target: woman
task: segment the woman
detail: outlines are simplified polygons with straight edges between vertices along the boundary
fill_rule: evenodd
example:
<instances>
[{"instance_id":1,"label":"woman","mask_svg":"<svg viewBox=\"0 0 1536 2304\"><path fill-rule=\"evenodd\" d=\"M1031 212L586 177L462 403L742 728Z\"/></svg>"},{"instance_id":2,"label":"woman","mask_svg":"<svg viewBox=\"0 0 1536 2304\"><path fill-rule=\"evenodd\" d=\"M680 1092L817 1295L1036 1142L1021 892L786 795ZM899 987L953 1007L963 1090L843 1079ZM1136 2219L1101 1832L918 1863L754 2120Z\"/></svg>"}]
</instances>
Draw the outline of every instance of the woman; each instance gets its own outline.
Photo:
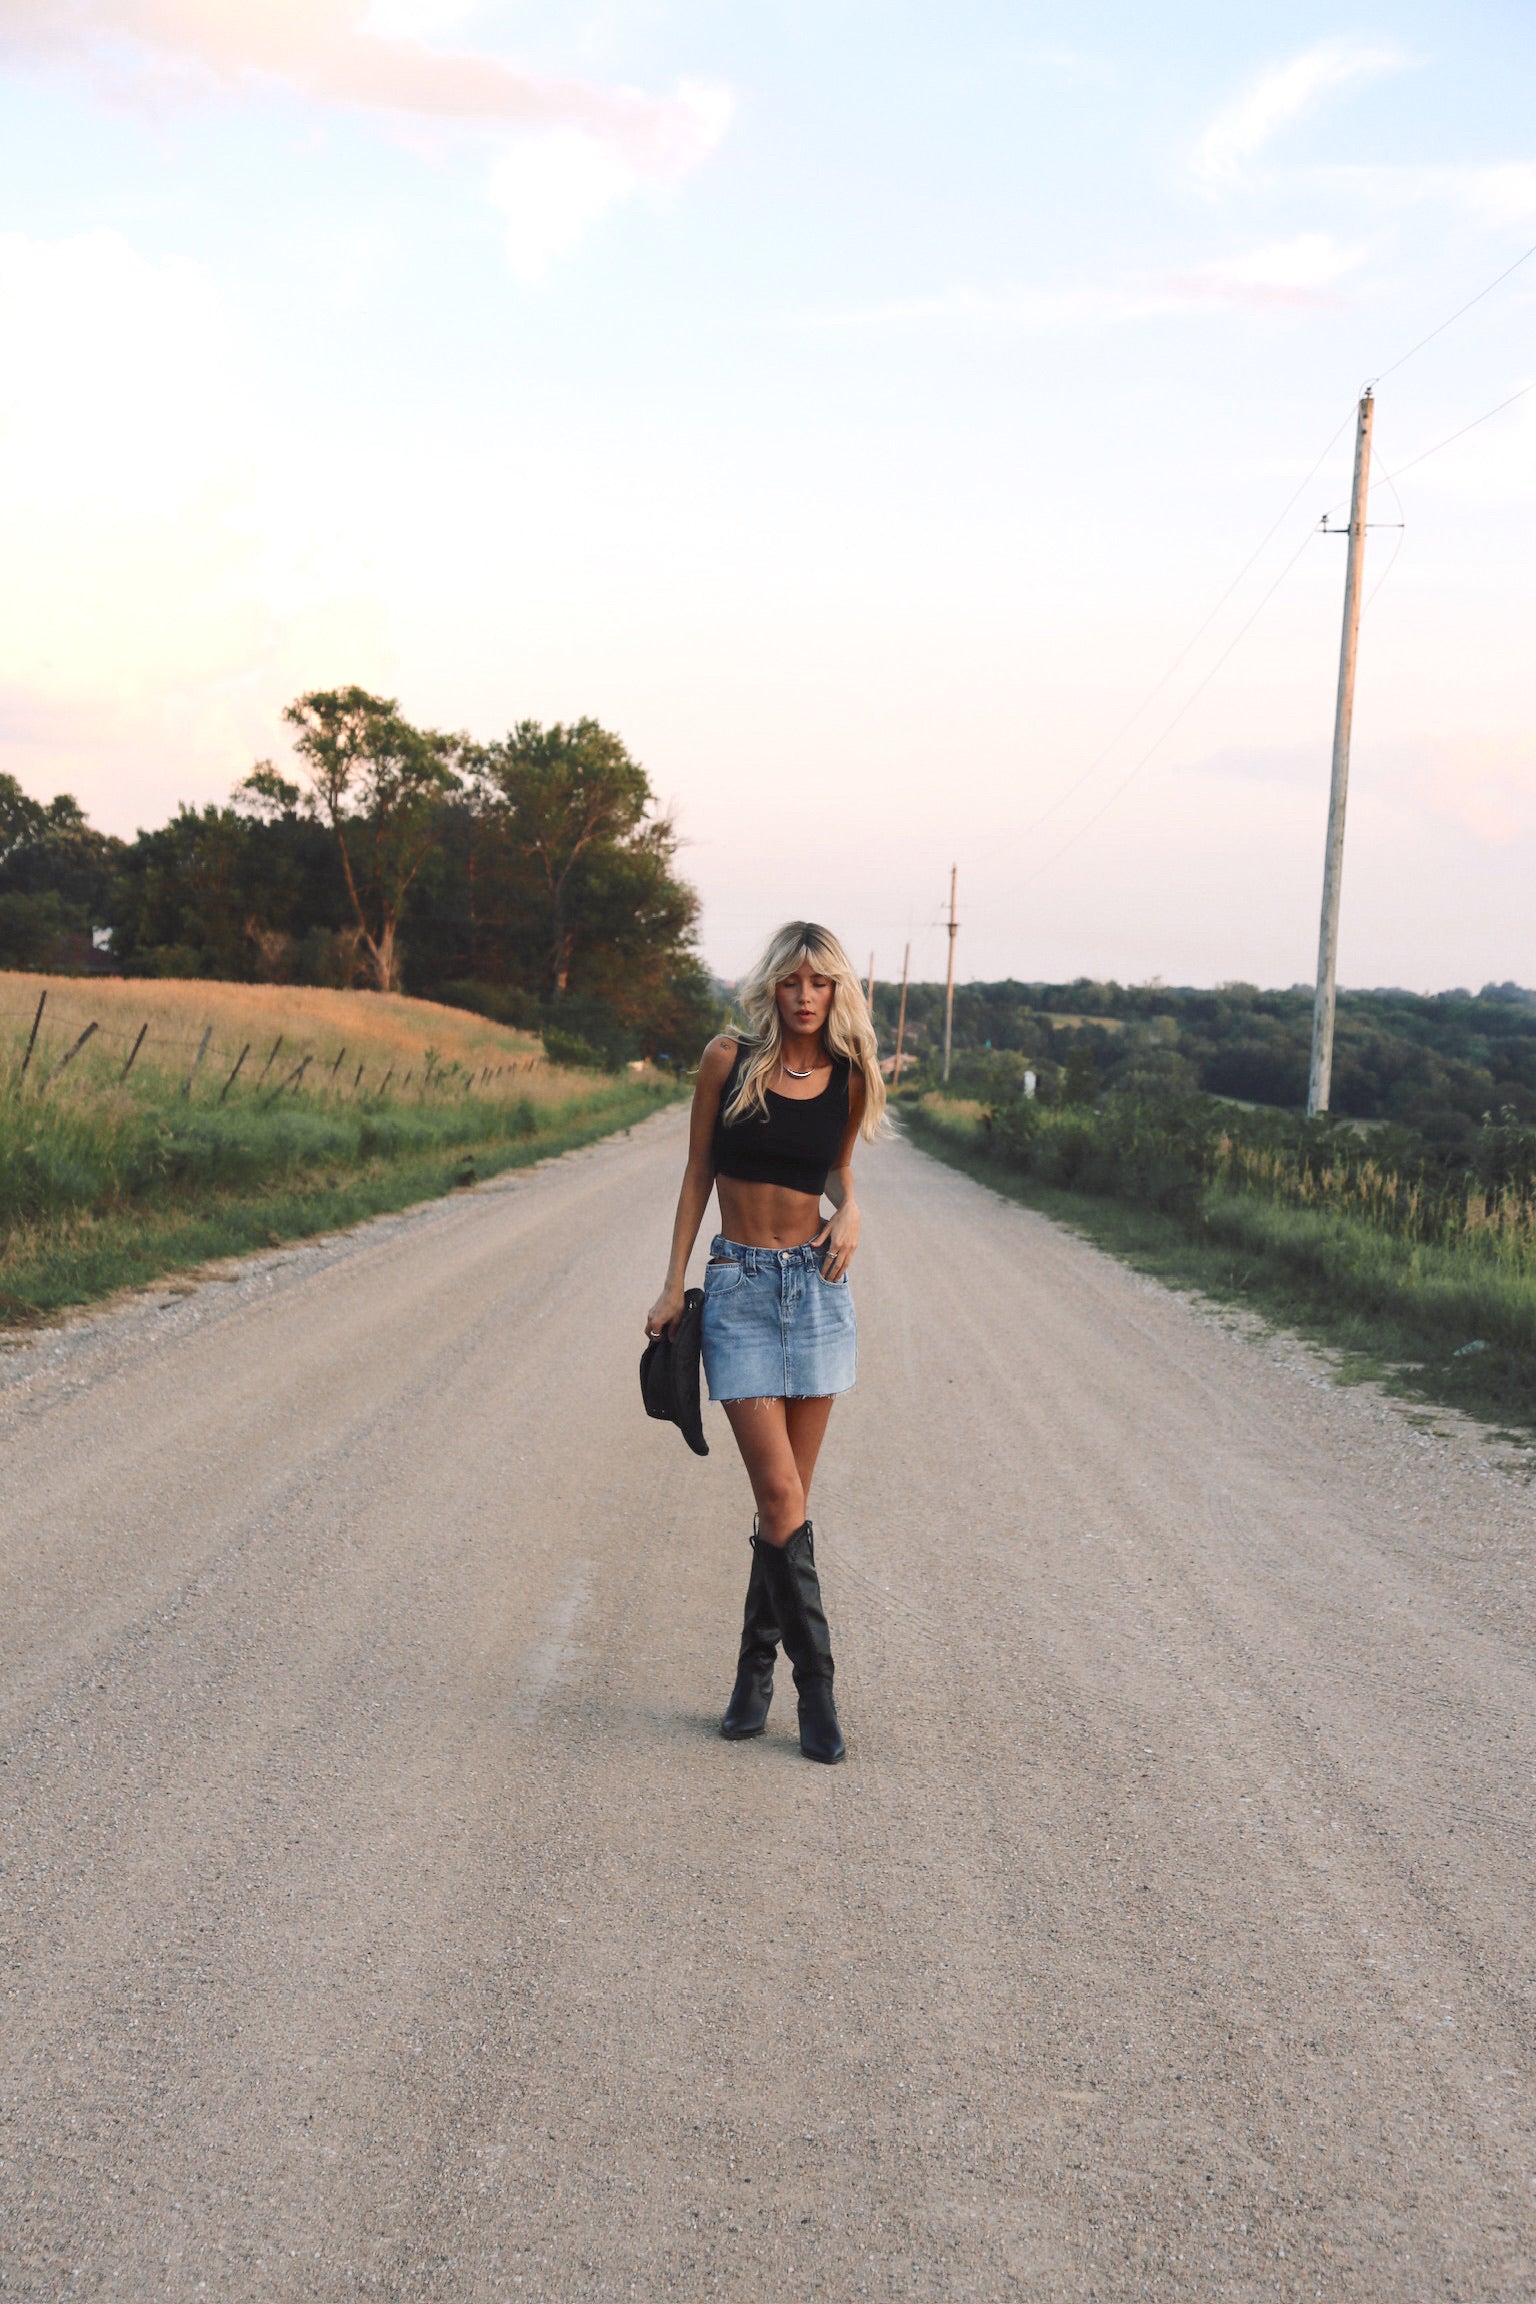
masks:
<instances>
[{"instance_id":1,"label":"woman","mask_svg":"<svg viewBox=\"0 0 1536 2304\"><path fill-rule=\"evenodd\" d=\"M886 1103L874 1031L860 982L836 937L814 923L792 922L780 930L738 991L748 1034L715 1038L702 1057L693 1101L688 1159L676 1214L666 1285L646 1318L649 1336L668 1328L683 1311L685 1268L713 1188L718 1194L722 1231L712 1241L705 1275L700 1344L710 1397L724 1405L754 1493L757 1517L736 1684L720 1727L727 1738L756 1737L766 1725L780 1640L795 1672L802 1753L821 1762L839 1762L846 1752L833 1695L834 1664L814 1559L808 1492L834 1398L855 1380L856 1327L847 1274L861 1228L850 1163L858 1135L875 1136ZM822 1221L823 1192L835 1212Z\"/></svg>"}]
</instances>

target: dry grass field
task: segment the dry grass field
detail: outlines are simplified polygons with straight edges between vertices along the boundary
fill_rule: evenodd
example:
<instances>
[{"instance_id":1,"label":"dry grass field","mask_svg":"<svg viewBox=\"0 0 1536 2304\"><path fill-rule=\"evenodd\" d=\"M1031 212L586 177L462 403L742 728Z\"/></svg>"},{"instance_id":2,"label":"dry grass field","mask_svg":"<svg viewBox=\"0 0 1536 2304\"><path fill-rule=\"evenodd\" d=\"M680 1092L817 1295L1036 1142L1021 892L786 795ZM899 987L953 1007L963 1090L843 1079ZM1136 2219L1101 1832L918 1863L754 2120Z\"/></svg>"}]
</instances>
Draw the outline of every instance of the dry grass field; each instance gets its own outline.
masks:
<instances>
[{"instance_id":1,"label":"dry grass field","mask_svg":"<svg viewBox=\"0 0 1536 2304\"><path fill-rule=\"evenodd\" d=\"M186 1078L211 1027L198 1076L221 1082L247 1048L245 1070L254 1078L277 1045L271 1068L279 1077L309 1056L306 1085L334 1077L339 1086L354 1083L361 1063L365 1090L393 1070L395 1080L457 1066L457 1078L494 1074L500 1087L538 1101L564 1101L581 1078L549 1067L538 1039L460 1010L402 996L286 985L250 985L198 980L56 977L0 971L0 1075L16 1076L42 995L47 995L29 1074L44 1080L90 1023L98 1027L70 1070L99 1087L120 1074L144 1025L148 1025L133 1070Z\"/></svg>"},{"instance_id":2,"label":"dry grass field","mask_svg":"<svg viewBox=\"0 0 1536 2304\"><path fill-rule=\"evenodd\" d=\"M343 1225L465 1185L632 1124L680 1092L677 1081L640 1066L615 1076L551 1066L534 1037L435 1003L363 992L196 981L54 978L0 972L0 1324L25 1322L162 1273Z\"/></svg>"}]
</instances>

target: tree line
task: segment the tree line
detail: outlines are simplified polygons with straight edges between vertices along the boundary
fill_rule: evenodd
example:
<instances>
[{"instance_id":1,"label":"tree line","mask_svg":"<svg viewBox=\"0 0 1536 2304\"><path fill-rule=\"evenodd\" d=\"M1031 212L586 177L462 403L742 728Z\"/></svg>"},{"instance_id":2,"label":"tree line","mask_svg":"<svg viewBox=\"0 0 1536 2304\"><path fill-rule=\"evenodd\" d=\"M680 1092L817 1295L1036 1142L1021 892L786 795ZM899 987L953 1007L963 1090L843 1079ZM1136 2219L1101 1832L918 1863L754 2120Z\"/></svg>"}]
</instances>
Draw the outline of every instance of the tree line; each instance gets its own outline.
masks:
<instances>
[{"instance_id":1,"label":"tree line","mask_svg":"<svg viewBox=\"0 0 1536 2304\"><path fill-rule=\"evenodd\" d=\"M59 971L105 966L130 974L369 987L444 1001L543 1032L553 1055L613 1066L634 1055L691 1063L719 1017L719 996L697 953L698 895L677 871L678 833L624 742L590 718L546 727L527 719L494 743L413 726L394 701L353 686L304 694L286 708L297 776L263 760L238 783L227 804L179 808L169 822L126 841L96 831L68 794L41 804L0 774L0 967Z\"/></svg>"},{"instance_id":2,"label":"tree line","mask_svg":"<svg viewBox=\"0 0 1536 2304\"><path fill-rule=\"evenodd\" d=\"M1314 992L1309 985L1269 991L1236 982L1211 989L1079 980L1072 983L975 982L955 987L952 1083L966 1093L1007 1098L1030 1068L1041 1098L1087 1105L1100 1096L1177 1098L1194 1092L1295 1112L1306 1100ZM1340 991L1331 1106L1340 1118L1392 1125L1413 1135L1420 1155L1454 1171L1473 1158L1487 1122L1536 1127L1536 994L1513 983L1489 984L1476 993L1463 989L1428 995L1393 989ZM930 1077L943 1038L944 985L923 983L909 988L905 1042ZM894 1046L899 986L878 986L876 1001L883 1048Z\"/></svg>"}]
</instances>

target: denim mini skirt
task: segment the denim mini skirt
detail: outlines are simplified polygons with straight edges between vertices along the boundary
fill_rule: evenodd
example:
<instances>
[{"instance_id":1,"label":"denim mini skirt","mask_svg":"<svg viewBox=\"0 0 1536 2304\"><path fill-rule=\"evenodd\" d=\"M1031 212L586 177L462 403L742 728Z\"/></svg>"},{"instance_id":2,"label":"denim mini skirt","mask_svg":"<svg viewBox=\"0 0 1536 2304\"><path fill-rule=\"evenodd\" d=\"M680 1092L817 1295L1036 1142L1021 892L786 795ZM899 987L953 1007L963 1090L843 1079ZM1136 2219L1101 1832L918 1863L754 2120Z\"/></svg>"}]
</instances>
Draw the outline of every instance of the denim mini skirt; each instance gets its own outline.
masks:
<instances>
[{"instance_id":1,"label":"denim mini skirt","mask_svg":"<svg viewBox=\"0 0 1536 2304\"><path fill-rule=\"evenodd\" d=\"M808 1243L789 1251L752 1247L715 1236L705 1272L701 1328L701 1353L711 1401L834 1396L853 1388L856 1373L856 1316L848 1281L827 1282L820 1274L822 1251Z\"/></svg>"}]
</instances>

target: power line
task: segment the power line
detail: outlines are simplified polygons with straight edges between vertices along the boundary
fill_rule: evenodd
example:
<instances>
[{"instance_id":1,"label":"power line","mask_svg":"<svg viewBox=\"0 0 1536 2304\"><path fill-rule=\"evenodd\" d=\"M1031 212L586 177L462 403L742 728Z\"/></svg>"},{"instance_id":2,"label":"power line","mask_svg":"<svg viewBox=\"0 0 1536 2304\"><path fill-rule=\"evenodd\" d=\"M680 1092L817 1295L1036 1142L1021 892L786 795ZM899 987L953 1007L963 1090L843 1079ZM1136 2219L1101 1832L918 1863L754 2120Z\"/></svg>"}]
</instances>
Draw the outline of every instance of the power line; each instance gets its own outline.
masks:
<instances>
[{"instance_id":1,"label":"power line","mask_svg":"<svg viewBox=\"0 0 1536 2304\"><path fill-rule=\"evenodd\" d=\"M1351 408L1266 533L1193 634L1138 705L1086 767L1005 843L1010 847L1031 834L1088 783L1180 669L1268 547L1355 417ZM1267 606L1303 554L1314 530L1309 529L1294 555L1180 709L1091 816L1017 884L1024 887L1050 868L1083 834L1097 824L1186 717ZM1534 244L1376 376L1376 382L1394 374L1536 255ZM1402 512L1394 481L1536 388L1536 380L1391 473L1381 471ZM1368 609L1392 571L1405 539L1400 532L1396 547L1363 606Z\"/></svg>"},{"instance_id":2,"label":"power line","mask_svg":"<svg viewBox=\"0 0 1536 2304\"><path fill-rule=\"evenodd\" d=\"M1489 295L1536 254L1534 243L1476 294L1440 323L1389 366L1370 380L1376 385L1396 372Z\"/></svg>"},{"instance_id":3,"label":"power line","mask_svg":"<svg viewBox=\"0 0 1536 2304\"><path fill-rule=\"evenodd\" d=\"M1077 777L1071 780L1046 807L1012 836L1009 844L1028 837L1089 781L1171 681L1248 575L1316 476L1353 419L1353 410L1345 417L1267 531L1185 645L1123 723Z\"/></svg>"},{"instance_id":4,"label":"power line","mask_svg":"<svg viewBox=\"0 0 1536 2304\"><path fill-rule=\"evenodd\" d=\"M1407 463L1398 467L1391 478L1396 479L1421 464L1518 401L1536 388L1535 378L1496 405L1429 448L1421 452Z\"/></svg>"},{"instance_id":5,"label":"power line","mask_svg":"<svg viewBox=\"0 0 1536 2304\"><path fill-rule=\"evenodd\" d=\"M1391 491L1400 517L1398 538L1391 555L1374 584L1364 604L1364 612L1368 611L1388 579L1403 548L1406 528L1405 510L1396 486L1397 479L1456 442L1536 389L1536 378L1489 409L1391 472L1373 456L1373 468Z\"/></svg>"},{"instance_id":6,"label":"power line","mask_svg":"<svg viewBox=\"0 0 1536 2304\"><path fill-rule=\"evenodd\" d=\"M1171 681L1245 579L1314 478L1353 419L1354 409L1345 417L1269 529L1185 645L1119 728L1076 778L1072 779L1048 805L1011 837L1015 840L1027 838L1085 785ZM1376 377L1376 383L1396 372L1536 255L1535 243ZM1390 487L1393 481L1536 387L1529 384L1496 407L1392 473L1381 474ZM1369 596L1374 600L1402 548L1401 539Z\"/></svg>"},{"instance_id":7,"label":"power line","mask_svg":"<svg viewBox=\"0 0 1536 2304\"><path fill-rule=\"evenodd\" d=\"M1395 484L1394 475L1381 466L1372 449L1372 471L1377 473L1391 492L1399 514L1398 531L1393 550L1362 605L1362 616L1367 613L1389 577L1404 546L1407 528L1405 509Z\"/></svg>"},{"instance_id":8,"label":"power line","mask_svg":"<svg viewBox=\"0 0 1536 2304\"><path fill-rule=\"evenodd\" d=\"M1085 833L1094 827L1111 808L1187 716L1264 611L1305 552L1317 531L1309 528L1296 551L1193 692L1092 815L1085 819L1056 849L1015 884L1022 888L1053 866Z\"/></svg>"}]
</instances>

